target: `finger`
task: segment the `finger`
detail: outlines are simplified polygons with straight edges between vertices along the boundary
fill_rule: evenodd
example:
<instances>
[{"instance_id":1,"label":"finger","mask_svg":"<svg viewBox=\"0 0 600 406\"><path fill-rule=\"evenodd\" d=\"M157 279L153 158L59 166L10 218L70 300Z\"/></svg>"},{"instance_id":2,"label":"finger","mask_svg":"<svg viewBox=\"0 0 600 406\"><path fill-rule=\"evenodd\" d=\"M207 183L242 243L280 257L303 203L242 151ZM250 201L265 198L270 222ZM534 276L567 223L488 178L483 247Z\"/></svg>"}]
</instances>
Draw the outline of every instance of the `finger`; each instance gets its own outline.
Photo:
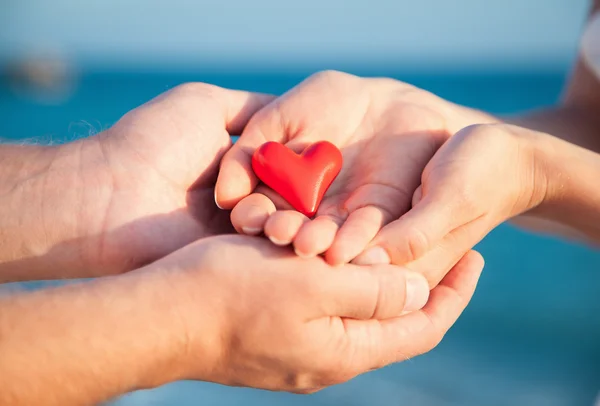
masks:
<instances>
[{"instance_id":1,"label":"finger","mask_svg":"<svg viewBox=\"0 0 600 406\"><path fill-rule=\"evenodd\" d=\"M192 82L180 85L156 97L139 108L144 109L155 107L162 110L166 107L170 110L174 108L187 112L195 108L195 117L204 116L205 120L223 120L224 128L232 135L239 135L254 114L273 100L276 96L265 94L228 89L204 83L196 83ZM198 112L198 105L206 107Z\"/></svg>"},{"instance_id":2,"label":"finger","mask_svg":"<svg viewBox=\"0 0 600 406\"><path fill-rule=\"evenodd\" d=\"M354 367L356 371L365 371L382 367L391 363L403 361L430 351L441 341L445 334L456 321L471 299L482 271L484 263L483 258L478 253L471 251L456 265L439 286L432 291L429 300L423 309L395 318L380 321L344 320L348 341L348 350L353 354L365 354L361 356L356 356L357 363Z\"/></svg>"},{"instance_id":3,"label":"finger","mask_svg":"<svg viewBox=\"0 0 600 406\"><path fill-rule=\"evenodd\" d=\"M417 260L406 265L407 268L418 272L422 274L427 278L430 288L435 287L458 262L473 247L482 239L491 227L486 226L484 219L478 219L464 226L459 227L448 234L433 248L423 256Z\"/></svg>"},{"instance_id":4,"label":"finger","mask_svg":"<svg viewBox=\"0 0 600 406\"><path fill-rule=\"evenodd\" d=\"M338 268L328 268L324 273L321 269L318 278L318 282L313 284L318 293L318 298L323 305L316 317L333 316L365 320L374 318L380 320L397 317L406 311L411 311L423 308L429 296L429 288L425 278L417 272L413 272L399 267L388 265L380 265L369 267L361 267L350 265Z\"/></svg>"},{"instance_id":5,"label":"finger","mask_svg":"<svg viewBox=\"0 0 600 406\"><path fill-rule=\"evenodd\" d=\"M231 213L231 222L235 229L240 233L250 235L256 235L261 234L270 215L276 212L276 208L272 201L265 195L259 193L255 193L246 197L235 206Z\"/></svg>"},{"instance_id":6,"label":"finger","mask_svg":"<svg viewBox=\"0 0 600 406\"><path fill-rule=\"evenodd\" d=\"M342 220L328 215L322 215L309 222L304 223L298 232L293 242L295 251L298 256L306 258L313 257L324 252L330 247L334 240Z\"/></svg>"},{"instance_id":7,"label":"finger","mask_svg":"<svg viewBox=\"0 0 600 406\"><path fill-rule=\"evenodd\" d=\"M281 246L290 245L303 224L310 220L306 216L294 210L279 210L269 216L264 227L264 231L267 237L275 244Z\"/></svg>"},{"instance_id":8,"label":"finger","mask_svg":"<svg viewBox=\"0 0 600 406\"><path fill-rule=\"evenodd\" d=\"M220 170L215 189L215 199L218 206L226 209L232 207L245 196L251 193L258 184L258 180L252 170L252 156L255 150L268 141L284 142L286 135L285 128L281 121L277 104L272 104L254 116L250 121L239 139L225 155L222 161Z\"/></svg>"},{"instance_id":9,"label":"finger","mask_svg":"<svg viewBox=\"0 0 600 406\"><path fill-rule=\"evenodd\" d=\"M423 192L422 185L420 185L415 191L413 195L412 202L412 207L416 206L422 199Z\"/></svg>"},{"instance_id":10,"label":"finger","mask_svg":"<svg viewBox=\"0 0 600 406\"><path fill-rule=\"evenodd\" d=\"M397 220L383 227L367 249L353 260L353 263L363 265L382 263L405 264L417 260L436 245L443 238L455 228L468 221L471 214L461 209L457 203L446 198L445 194L430 194L422 199L416 206Z\"/></svg>"},{"instance_id":11,"label":"finger","mask_svg":"<svg viewBox=\"0 0 600 406\"><path fill-rule=\"evenodd\" d=\"M374 206L366 206L358 209L351 213L338 231L333 243L326 253L325 257L328 263L335 265L339 265L350 261L363 251L381 228L387 221L384 211Z\"/></svg>"},{"instance_id":12,"label":"finger","mask_svg":"<svg viewBox=\"0 0 600 406\"><path fill-rule=\"evenodd\" d=\"M425 307L421 310L383 324L384 334L388 336L391 341L394 337L398 337L398 333L404 332L404 339L389 347L389 351L396 353L395 361L401 361L427 352L434 348L441 341L448 330L452 327L471 300L484 267L483 257L475 251L471 251L465 255L432 292L429 300ZM415 340L416 335L420 336L420 340Z\"/></svg>"},{"instance_id":13,"label":"finger","mask_svg":"<svg viewBox=\"0 0 600 406\"><path fill-rule=\"evenodd\" d=\"M226 128L230 135L237 135L241 134L253 115L262 108L275 99L275 97L271 95L258 94L240 91L235 91L222 89L222 91L217 93L221 98L225 113L224 115ZM251 193L254 187L248 188L246 193L239 195L238 199L225 205L220 204L220 193L226 193L232 181L234 188L237 183L243 187L249 181L248 177L253 177L250 165L249 157L243 148L231 148L222 159L232 163L225 167L225 175L222 175L222 168L220 169L215 188L215 201L218 207L230 209L243 197ZM219 181L224 176L226 181ZM219 192L222 188L226 192ZM228 158L229 154L232 158Z\"/></svg>"},{"instance_id":14,"label":"finger","mask_svg":"<svg viewBox=\"0 0 600 406\"><path fill-rule=\"evenodd\" d=\"M240 135L254 114L274 100L275 96L271 95L218 88L221 92L217 92L221 98L225 113L224 115L226 128L229 134L234 135Z\"/></svg>"},{"instance_id":15,"label":"finger","mask_svg":"<svg viewBox=\"0 0 600 406\"><path fill-rule=\"evenodd\" d=\"M268 197L274 204L277 210L293 210L293 207L284 199L276 192L267 186L263 184L259 184L255 189L255 193L259 193L264 195Z\"/></svg>"}]
</instances>

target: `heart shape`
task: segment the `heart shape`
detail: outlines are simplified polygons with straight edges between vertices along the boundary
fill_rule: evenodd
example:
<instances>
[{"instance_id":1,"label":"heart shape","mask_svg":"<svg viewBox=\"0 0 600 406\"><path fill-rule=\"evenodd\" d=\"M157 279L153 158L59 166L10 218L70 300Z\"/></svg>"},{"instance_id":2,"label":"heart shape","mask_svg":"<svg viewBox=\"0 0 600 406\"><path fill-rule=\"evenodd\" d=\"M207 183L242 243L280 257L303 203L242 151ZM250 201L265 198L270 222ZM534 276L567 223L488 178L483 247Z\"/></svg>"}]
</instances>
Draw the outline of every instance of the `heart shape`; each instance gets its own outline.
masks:
<instances>
[{"instance_id":1,"label":"heart shape","mask_svg":"<svg viewBox=\"0 0 600 406\"><path fill-rule=\"evenodd\" d=\"M259 179L276 192L298 211L309 217L313 217L317 210L324 195L341 170L342 166L342 155L339 149L331 143L326 141L321 141L307 147L300 155L282 144L275 142L267 142L255 151L252 158L252 168Z\"/></svg>"}]
</instances>

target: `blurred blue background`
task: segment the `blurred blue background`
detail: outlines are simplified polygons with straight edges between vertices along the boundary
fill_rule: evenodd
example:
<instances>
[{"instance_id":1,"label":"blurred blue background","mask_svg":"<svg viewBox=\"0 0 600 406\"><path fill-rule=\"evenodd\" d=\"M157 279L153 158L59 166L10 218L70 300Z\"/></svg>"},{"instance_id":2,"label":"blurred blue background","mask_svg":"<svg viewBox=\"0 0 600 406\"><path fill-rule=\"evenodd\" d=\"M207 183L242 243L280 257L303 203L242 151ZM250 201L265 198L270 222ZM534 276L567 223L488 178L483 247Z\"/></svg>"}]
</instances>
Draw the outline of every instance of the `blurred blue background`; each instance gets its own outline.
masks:
<instances>
[{"instance_id":1,"label":"blurred blue background","mask_svg":"<svg viewBox=\"0 0 600 406\"><path fill-rule=\"evenodd\" d=\"M80 1L76 0L0 0L0 138L62 142L89 135L108 127L127 111L183 81L204 81L224 86L280 94L319 69L337 69L361 75L386 75L421 86L451 100L498 114L512 114L556 103L574 62L589 3L581 0L454 0L393 1L389 0L310 0L291 2L272 0L171 1L129 0ZM592 405L600 387L600 253L574 244L529 234L502 225L478 246L488 263L473 302L439 347L427 355L377 371L311 396L297 396L183 381L152 391L137 392L115 401L114 405L374 405Z\"/></svg>"}]
</instances>

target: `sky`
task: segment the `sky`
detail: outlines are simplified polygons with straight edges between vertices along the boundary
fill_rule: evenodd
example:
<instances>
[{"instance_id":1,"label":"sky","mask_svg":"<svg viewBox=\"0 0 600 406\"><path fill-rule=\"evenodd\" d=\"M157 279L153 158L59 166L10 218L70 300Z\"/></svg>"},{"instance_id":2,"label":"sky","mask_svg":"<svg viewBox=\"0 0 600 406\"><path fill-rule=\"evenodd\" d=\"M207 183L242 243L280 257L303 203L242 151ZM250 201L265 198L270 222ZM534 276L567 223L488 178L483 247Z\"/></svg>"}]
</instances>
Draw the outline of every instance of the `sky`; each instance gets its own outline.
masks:
<instances>
[{"instance_id":1,"label":"sky","mask_svg":"<svg viewBox=\"0 0 600 406\"><path fill-rule=\"evenodd\" d=\"M587 0L335 0L163 0L0 0L0 63L19 55L55 49L83 64L102 67L196 65L200 64L289 65L305 64L317 61L393 61L410 66L422 67L483 65L493 67L512 65L548 65L570 61L575 54L589 4Z\"/></svg>"}]
</instances>

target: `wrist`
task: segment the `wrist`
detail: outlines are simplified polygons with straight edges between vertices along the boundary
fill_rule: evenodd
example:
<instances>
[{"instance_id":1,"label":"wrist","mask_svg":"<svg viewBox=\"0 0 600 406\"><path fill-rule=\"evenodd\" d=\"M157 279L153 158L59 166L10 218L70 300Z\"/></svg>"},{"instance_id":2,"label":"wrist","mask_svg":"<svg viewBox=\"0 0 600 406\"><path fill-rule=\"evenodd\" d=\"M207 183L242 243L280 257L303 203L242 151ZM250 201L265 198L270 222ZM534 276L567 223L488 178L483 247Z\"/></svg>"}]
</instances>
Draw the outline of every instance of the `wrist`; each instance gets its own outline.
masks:
<instances>
[{"instance_id":1,"label":"wrist","mask_svg":"<svg viewBox=\"0 0 600 406\"><path fill-rule=\"evenodd\" d=\"M4 203L0 209L0 280L16 280L47 279L72 277L87 265L85 259L87 243L85 237L97 231L90 228L85 219L91 215L100 216L106 203L106 184L99 180L108 172L103 169L102 153L95 138L58 146L4 146L0 148L0 194Z\"/></svg>"},{"instance_id":2,"label":"wrist","mask_svg":"<svg viewBox=\"0 0 600 406\"><path fill-rule=\"evenodd\" d=\"M0 365L3 389L0 393L0 404L9 399L21 404L96 404L134 390L153 388L178 379L177 366L174 362L180 349L181 333L178 320L171 310L169 292L160 276L150 270L141 270L132 273L54 288L20 293L0 299ZM41 317L40 308L45 313Z\"/></svg>"},{"instance_id":3,"label":"wrist","mask_svg":"<svg viewBox=\"0 0 600 406\"><path fill-rule=\"evenodd\" d=\"M166 298L163 309L174 323L172 340L171 363L174 367L172 374L175 380L185 380L189 379L213 382L222 382L226 380L223 369L223 335L227 330L225 324L229 318L222 313L226 307L236 302L236 297L223 297L222 293L231 293L227 288L219 287L216 281L211 280L211 255L215 248L210 237L192 244L148 266L160 279L161 290ZM194 250L191 255L185 252Z\"/></svg>"},{"instance_id":4,"label":"wrist","mask_svg":"<svg viewBox=\"0 0 600 406\"><path fill-rule=\"evenodd\" d=\"M543 167L546 174L547 184L547 190L544 198L536 209L531 213L536 217L561 224L596 241L600 240L600 192L597 180L600 175L600 158L599 154L552 136L546 135L544 142L540 142L537 152L537 160Z\"/></svg>"},{"instance_id":5,"label":"wrist","mask_svg":"<svg viewBox=\"0 0 600 406\"><path fill-rule=\"evenodd\" d=\"M520 197L520 202L517 206L517 212L513 215L518 215L527 212L535 212L548 199L551 187L550 182L552 169L550 161L546 151L550 146L548 145L551 140L549 135L511 125L512 133L517 135L517 139L520 144L519 154L521 158L519 165L521 174L518 178L522 185Z\"/></svg>"},{"instance_id":6,"label":"wrist","mask_svg":"<svg viewBox=\"0 0 600 406\"><path fill-rule=\"evenodd\" d=\"M125 330L123 348L133 347L129 361L133 367L129 386L122 389L128 391L155 388L175 381L185 379L187 370L185 362L189 347L190 336L179 306L177 292L167 273L161 270L148 267L129 273L110 278L120 280L127 291L126 295L132 311L132 315L123 314L119 316L129 325ZM125 321L131 319L132 323Z\"/></svg>"}]
</instances>

